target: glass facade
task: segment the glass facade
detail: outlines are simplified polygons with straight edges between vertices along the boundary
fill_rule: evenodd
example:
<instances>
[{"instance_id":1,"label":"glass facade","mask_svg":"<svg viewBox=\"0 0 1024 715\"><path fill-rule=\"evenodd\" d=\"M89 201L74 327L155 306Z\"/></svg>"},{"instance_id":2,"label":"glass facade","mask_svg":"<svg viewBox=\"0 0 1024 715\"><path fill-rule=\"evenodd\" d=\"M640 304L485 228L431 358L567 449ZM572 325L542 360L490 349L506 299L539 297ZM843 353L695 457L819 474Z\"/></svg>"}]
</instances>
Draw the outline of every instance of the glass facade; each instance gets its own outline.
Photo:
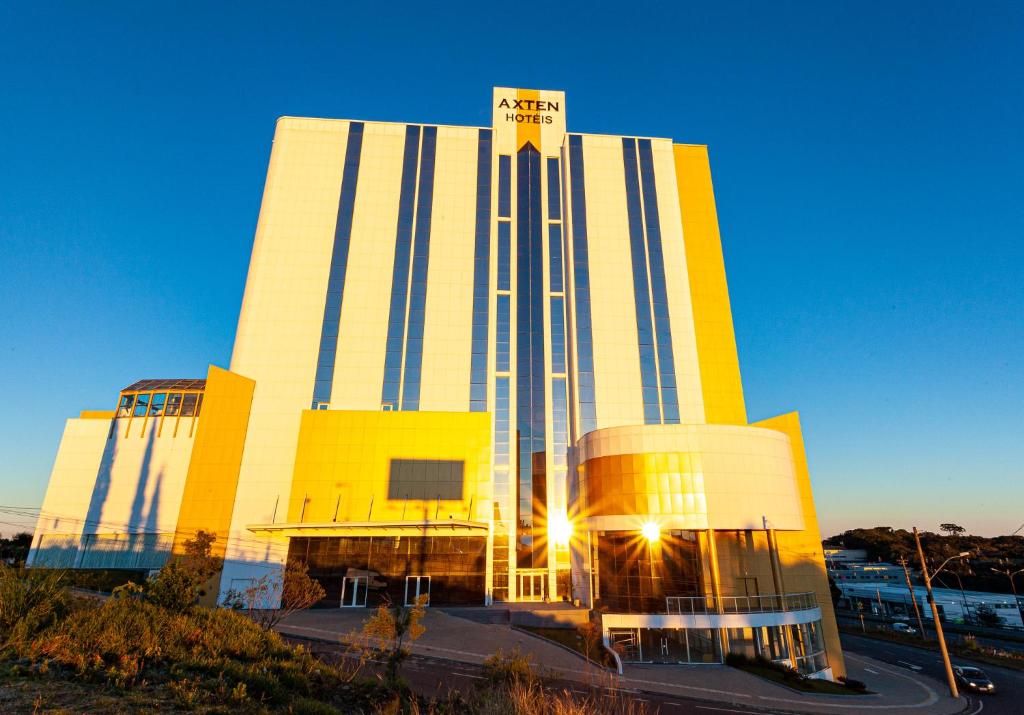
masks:
<instances>
[{"instance_id":1,"label":"glass facade","mask_svg":"<svg viewBox=\"0 0 1024 715\"><path fill-rule=\"evenodd\" d=\"M430 536L388 537L299 537L289 540L288 559L302 559L309 566L309 575L319 581L327 592L320 606L335 607L341 605L343 582L346 578L363 578L368 597L363 605L372 607L381 603L402 604L406 602L408 577L429 577L429 596L431 605L476 605L484 601L486 538L470 536L450 537Z\"/></svg>"},{"instance_id":2,"label":"glass facade","mask_svg":"<svg viewBox=\"0 0 1024 715\"><path fill-rule=\"evenodd\" d=\"M655 541L648 540L639 532L609 532L595 532L594 546L596 609L614 613L665 613L667 596L702 596L702 577L700 552L696 534L690 531L666 531Z\"/></svg>"},{"instance_id":3,"label":"glass facade","mask_svg":"<svg viewBox=\"0 0 1024 715\"><path fill-rule=\"evenodd\" d=\"M364 123L352 123L349 129L330 268L324 311L312 402L312 408L317 409L320 404L329 404L331 397L340 319L352 226L353 213L359 172Z\"/></svg>"}]
</instances>

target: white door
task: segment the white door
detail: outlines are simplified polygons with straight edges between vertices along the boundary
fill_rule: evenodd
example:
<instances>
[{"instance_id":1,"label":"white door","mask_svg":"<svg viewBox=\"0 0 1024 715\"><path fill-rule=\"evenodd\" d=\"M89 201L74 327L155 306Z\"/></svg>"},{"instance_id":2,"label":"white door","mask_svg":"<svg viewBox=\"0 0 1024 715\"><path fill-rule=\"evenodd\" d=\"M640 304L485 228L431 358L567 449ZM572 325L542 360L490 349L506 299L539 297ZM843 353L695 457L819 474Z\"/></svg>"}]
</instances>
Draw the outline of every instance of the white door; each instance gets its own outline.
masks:
<instances>
[{"instance_id":1,"label":"white door","mask_svg":"<svg viewBox=\"0 0 1024 715\"><path fill-rule=\"evenodd\" d=\"M341 607L366 607L368 581L367 577L359 576L357 577L344 577L342 586Z\"/></svg>"},{"instance_id":2,"label":"white door","mask_svg":"<svg viewBox=\"0 0 1024 715\"><path fill-rule=\"evenodd\" d=\"M407 576L405 586L405 605L410 606L415 605L419 596L425 596L423 606L429 606L430 596L430 576Z\"/></svg>"},{"instance_id":3,"label":"white door","mask_svg":"<svg viewBox=\"0 0 1024 715\"><path fill-rule=\"evenodd\" d=\"M544 601L545 587L547 576L547 572L541 574L535 573L518 573L518 599L522 601Z\"/></svg>"}]
</instances>

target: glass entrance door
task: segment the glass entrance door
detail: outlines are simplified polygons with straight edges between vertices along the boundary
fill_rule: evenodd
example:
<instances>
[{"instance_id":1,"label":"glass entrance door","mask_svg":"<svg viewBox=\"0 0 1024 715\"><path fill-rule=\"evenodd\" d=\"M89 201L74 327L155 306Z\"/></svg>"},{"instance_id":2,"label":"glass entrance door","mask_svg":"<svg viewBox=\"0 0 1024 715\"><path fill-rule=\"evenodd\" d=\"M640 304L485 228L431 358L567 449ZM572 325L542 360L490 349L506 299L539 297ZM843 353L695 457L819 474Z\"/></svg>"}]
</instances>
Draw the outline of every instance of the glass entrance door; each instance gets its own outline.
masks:
<instances>
[{"instance_id":1,"label":"glass entrance door","mask_svg":"<svg viewBox=\"0 0 1024 715\"><path fill-rule=\"evenodd\" d=\"M407 576L405 584L405 605L410 606L415 605L421 596L426 596L422 605L429 606L430 592L430 576L415 575L417 576Z\"/></svg>"},{"instance_id":2,"label":"glass entrance door","mask_svg":"<svg viewBox=\"0 0 1024 715\"><path fill-rule=\"evenodd\" d=\"M366 607L367 598L368 578L363 576L353 577L343 577L341 601L340 607Z\"/></svg>"},{"instance_id":3,"label":"glass entrance door","mask_svg":"<svg viewBox=\"0 0 1024 715\"><path fill-rule=\"evenodd\" d=\"M536 571L529 570L521 570L517 572L518 586L518 600L523 601L543 601L545 597L545 587L547 579L547 570L541 570Z\"/></svg>"}]
</instances>

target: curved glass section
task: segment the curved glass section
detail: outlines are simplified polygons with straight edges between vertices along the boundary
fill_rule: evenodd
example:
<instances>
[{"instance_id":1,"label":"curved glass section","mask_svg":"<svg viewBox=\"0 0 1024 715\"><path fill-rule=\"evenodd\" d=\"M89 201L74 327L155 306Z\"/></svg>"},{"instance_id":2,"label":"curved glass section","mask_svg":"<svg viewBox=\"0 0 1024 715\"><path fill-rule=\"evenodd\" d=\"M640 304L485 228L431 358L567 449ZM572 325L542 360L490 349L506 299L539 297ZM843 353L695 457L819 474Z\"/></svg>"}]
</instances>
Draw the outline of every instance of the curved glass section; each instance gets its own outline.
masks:
<instances>
[{"instance_id":1,"label":"curved glass section","mask_svg":"<svg viewBox=\"0 0 1024 715\"><path fill-rule=\"evenodd\" d=\"M700 551L696 533L692 531L662 531L656 539L649 539L639 532L594 532L595 569L596 609L614 613L661 613L665 611L667 596L702 596L702 579Z\"/></svg>"}]
</instances>

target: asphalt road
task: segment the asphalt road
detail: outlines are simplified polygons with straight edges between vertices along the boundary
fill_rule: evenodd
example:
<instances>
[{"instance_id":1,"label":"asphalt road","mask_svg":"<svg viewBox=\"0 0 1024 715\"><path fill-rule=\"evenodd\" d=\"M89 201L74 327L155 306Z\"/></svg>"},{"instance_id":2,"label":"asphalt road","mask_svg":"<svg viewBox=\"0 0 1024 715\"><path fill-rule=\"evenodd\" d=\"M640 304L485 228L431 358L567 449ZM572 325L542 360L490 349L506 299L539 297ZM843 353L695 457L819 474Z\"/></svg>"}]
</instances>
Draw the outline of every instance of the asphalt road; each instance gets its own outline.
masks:
<instances>
[{"instance_id":1,"label":"asphalt road","mask_svg":"<svg viewBox=\"0 0 1024 715\"><path fill-rule=\"evenodd\" d=\"M844 650L873 658L877 660L928 676L938 681L938 692L948 693L944 666L938 652L870 638L842 633L841 638ZM1024 672L998 667L954 657L953 664L975 665L985 671L996 685L997 693L993 695L980 695L965 693L971 700L973 706L967 713L991 715L1022 715L1024 711Z\"/></svg>"}]
</instances>

